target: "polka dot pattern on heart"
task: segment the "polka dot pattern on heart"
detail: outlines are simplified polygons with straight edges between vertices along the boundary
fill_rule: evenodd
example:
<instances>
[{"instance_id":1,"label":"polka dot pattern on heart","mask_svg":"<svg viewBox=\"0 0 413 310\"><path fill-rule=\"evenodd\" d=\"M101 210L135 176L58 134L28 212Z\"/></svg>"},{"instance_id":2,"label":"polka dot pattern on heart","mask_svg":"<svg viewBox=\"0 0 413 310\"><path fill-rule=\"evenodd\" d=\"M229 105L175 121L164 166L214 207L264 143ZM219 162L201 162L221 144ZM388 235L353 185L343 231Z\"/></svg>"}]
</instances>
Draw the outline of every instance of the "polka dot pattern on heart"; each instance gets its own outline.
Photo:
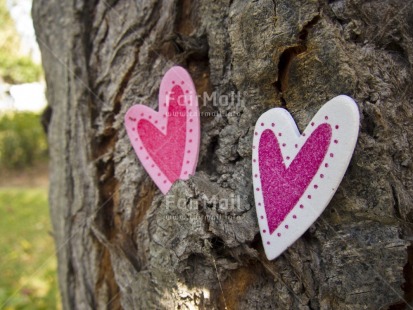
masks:
<instances>
[{"instance_id":1,"label":"polka dot pattern on heart","mask_svg":"<svg viewBox=\"0 0 413 310\"><path fill-rule=\"evenodd\" d=\"M280 131L274 132L278 138L277 137L278 143L283 149L283 156L286 162L292 162L308 139L305 137L311 137L312 133L322 124L328 123L331 128L339 129L339 124L331 124L329 121L330 118L327 114L323 119L321 123L311 122L309 127L301 134L300 143L293 143L291 147L288 147L288 143L286 143L291 141L284 140L284 133ZM293 210L305 210L303 203L299 203L305 199L311 201L313 197L310 192L313 190L318 190L321 185L325 186L325 183L318 184L312 183L317 180L321 180L325 178L325 172L323 172L315 175L305 191L307 194L301 198L296 205L297 209L294 206ZM258 142L264 130L271 128L272 131L275 126L275 123L271 123L265 127L265 122L260 122L260 129L254 131L254 136L258 136ZM289 223L282 226L278 226L276 230L271 234L265 234L269 239L274 234L279 238L283 236L282 230L289 230ZM334 150L334 146L338 144L338 139L332 137L328 147L329 150ZM289 214L284 221L288 223L289 219L298 220L299 214ZM326 161L319 166L318 171L329 168L329 164ZM260 215L261 226L264 227L268 227L265 217ZM258 156L259 147L258 149L255 144L251 146L254 156ZM324 160L328 157L334 158L334 152L329 152L325 154ZM260 177L258 169L253 175L256 179ZM258 187L254 190L259 193L262 189ZM254 165L258 162L257 158L253 158ZM267 232L267 228L266 228L261 231L265 233ZM260 207L262 205L260 201L257 205ZM288 170L289 165L287 167Z\"/></svg>"},{"instance_id":2,"label":"polka dot pattern on heart","mask_svg":"<svg viewBox=\"0 0 413 310\"><path fill-rule=\"evenodd\" d=\"M186 179L195 171L196 163L198 159L199 141L199 112L197 96L193 83L188 73L182 67L172 67L165 75L161 83L158 100L159 112L152 110L148 107L142 104L136 105L129 109L127 113L130 121L133 121L132 126L129 125L128 118L125 117L125 124L128 134L136 153L149 174L164 194L168 191L173 182L178 179ZM180 168L166 169L164 167L171 167L178 157L174 156L170 151L164 151L171 155L172 164L165 164L164 155L157 155L155 147L162 149L162 142L172 145L183 145L183 156ZM179 122L186 124L186 135L183 143L170 134L175 132L175 127L179 126ZM150 143L147 137L151 137L150 130L154 130L154 142ZM138 129L138 125L140 120L144 120L150 124L141 125L142 130ZM172 123L170 118L175 116L181 118ZM132 130L137 135L136 139L131 135ZM165 141L160 140L161 135L165 135ZM142 140L142 133L144 134L146 140ZM186 113L186 118L182 111Z\"/></svg>"},{"instance_id":3,"label":"polka dot pattern on heart","mask_svg":"<svg viewBox=\"0 0 413 310\"><path fill-rule=\"evenodd\" d=\"M327 205L338 186L345 171L357 140L358 127L360 123L358 108L352 99L345 96L340 96L327 102L306 125L305 130L301 131L300 127L309 115L310 110L302 111L292 115L286 109L278 108L272 108L262 114L256 122L254 130L250 130L249 134L253 141L250 145L253 187L250 189L254 196L261 236L267 258L271 260L277 257L299 238L318 218Z\"/></svg>"}]
</instances>

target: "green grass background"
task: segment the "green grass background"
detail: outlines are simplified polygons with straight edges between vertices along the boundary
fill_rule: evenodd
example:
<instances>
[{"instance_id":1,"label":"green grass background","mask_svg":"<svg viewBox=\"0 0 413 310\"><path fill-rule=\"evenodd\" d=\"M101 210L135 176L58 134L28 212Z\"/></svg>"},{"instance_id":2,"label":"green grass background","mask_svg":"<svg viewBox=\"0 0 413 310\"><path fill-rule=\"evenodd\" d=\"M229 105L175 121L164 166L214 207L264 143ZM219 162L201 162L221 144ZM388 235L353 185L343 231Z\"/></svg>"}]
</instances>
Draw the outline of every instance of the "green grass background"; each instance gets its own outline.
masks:
<instances>
[{"instance_id":1,"label":"green grass background","mask_svg":"<svg viewBox=\"0 0 413 310\"><path fill-rule=\"evenodd\" d=\"M20 113L9 113L0 113L0 309L60 309L56 270L56 261L54 243L52 238L47 199L47 181L45 169L40 170L47 160L47 145L45 136L40 123L40 115L28 112ZM26 55L20 54L20 39L6 6L6 0L0 0L0 82L6 82L10 84L16 84L40 81L44 76L40 65L35 63ZM34 167L40 167L39 171L43 172L44 185L31 185L38 175L31 175L28 171Z\"/></svg>"},{"instance_id":2,"label":"green grass background","mask_svg":"<svg viewBox=\"0 0 413 310\"><path fill-rule=\"evenodd\" d=\"M48 211L47 196L47 188L40 187L36 188L0 188L0 268L0 309L58 309L58 289L56 275L56 262L53 238L50 233L51 229Z\"/></svg>"}]
</instances>

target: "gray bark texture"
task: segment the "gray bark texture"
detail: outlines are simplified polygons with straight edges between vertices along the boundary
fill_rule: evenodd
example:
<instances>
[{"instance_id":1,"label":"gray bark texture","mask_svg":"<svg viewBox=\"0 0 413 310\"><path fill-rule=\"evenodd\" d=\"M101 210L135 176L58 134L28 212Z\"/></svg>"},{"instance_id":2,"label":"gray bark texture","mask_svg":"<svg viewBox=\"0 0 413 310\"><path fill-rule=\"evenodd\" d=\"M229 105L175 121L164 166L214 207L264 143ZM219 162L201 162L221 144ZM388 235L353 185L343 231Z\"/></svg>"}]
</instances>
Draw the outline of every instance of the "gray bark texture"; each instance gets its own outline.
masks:
<instances>
[{"instance_id":1,"label":"gray bark texture","mask_svg":"<svg viewBox=\"0 0 413 310\"><path fill-rule=\"evenodd\" d=\"M44 116L50 145L51 169L50 205L58 260L58 272L64 309L405 309L413 296L413 232L413 182L412 177L413 117L413 2L403 0L272 0L244 1L134 0L34 0L33 15L46 76L49 107ZM277 259L269 262L264 255L256 217L251 180L251 144L254 125L260 114L273 107L284 107L289 110L302 131L321 105L339 94L347 94L355 99L360 108L361 130L355 153L345 177L333 199L322 215L302 237ZM197 173L189 180L175 183L168 195L163 196L145 172L132 148L123 125L123 115L132 104L143 103L156 110L159 85L163 74L174 64L185 66L192 76L199 94L229 95L240 92L245 105L214 105L211 100L201 101L201 147ZM238 198L228 208L219 202L234 195Z\"/></svg>"}]
</instances>

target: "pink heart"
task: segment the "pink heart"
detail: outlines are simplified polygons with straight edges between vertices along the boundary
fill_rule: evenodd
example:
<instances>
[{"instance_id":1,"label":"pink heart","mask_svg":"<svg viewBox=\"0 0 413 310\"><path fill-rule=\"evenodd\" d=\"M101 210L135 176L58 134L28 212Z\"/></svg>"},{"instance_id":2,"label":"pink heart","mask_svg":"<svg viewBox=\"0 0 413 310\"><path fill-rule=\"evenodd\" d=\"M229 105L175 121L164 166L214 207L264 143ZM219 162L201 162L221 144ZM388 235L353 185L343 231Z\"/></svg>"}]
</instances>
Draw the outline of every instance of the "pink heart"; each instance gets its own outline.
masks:
<instances>
[{"instance_id":1,"label":"pink heart","mask_svg":"<svg viewBox=\"0 0 413 310\"><path fill-rule=\"evenodd\" d=\"M159 105L159 113L144 105L135 105L128 110L125 116L125 126L132 145L137 155L145 169L164 194L166 194L174 182L179 179L188 179L195 171L199 150L200 130L199 111L196 91L190 75L185 69L175 66L166 73L162 80L158 99Z\"/></svg>"},{"instance_id":2,"label":"pink heart","mask_svg":"<svg viewBox=\"0 0 413 310\"><path fill-rule=\"evenodd\" d=\"M254 195L259 226L266 255L270 259L274 259L300 237L317 219L328 204L338 187L343 177L352 156L358 136L359 120L358 107L352 99L343 95L335 98L326 103L317 113L301 135L292 117L285 109L277 108L271 109L260 116L255 127L252 152L253 156L252 168L253 172Z\"/></svg>"},{"instance_id":3,"label":"pink heart","mask_svg":"<svg viewBox=\"0 0 413 310\"><path fill-rule=\"evenodd\" d=\"M321 165L331 141L332 132L331 125L324 123L318 126L312 133L299 152L291 163L288 168L285 166L281 151L281 147L279 142L273 131L268 129L263 132L259 144L259 165L265 210L267 215L269 230L271 234L280 224L285 219L286 215L290 212L309 185L311 181Z\"/></svg>"}]
</instances>

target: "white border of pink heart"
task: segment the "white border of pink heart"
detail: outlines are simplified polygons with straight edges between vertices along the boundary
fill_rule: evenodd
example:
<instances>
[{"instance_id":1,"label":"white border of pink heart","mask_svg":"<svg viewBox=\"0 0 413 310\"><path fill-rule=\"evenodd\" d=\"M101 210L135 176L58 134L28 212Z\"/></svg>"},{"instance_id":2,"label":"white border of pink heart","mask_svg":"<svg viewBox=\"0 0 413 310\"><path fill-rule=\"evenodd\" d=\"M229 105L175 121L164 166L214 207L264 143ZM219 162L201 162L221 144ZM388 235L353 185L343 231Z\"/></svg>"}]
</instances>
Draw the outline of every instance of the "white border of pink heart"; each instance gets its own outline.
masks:
<instances>
[{"instance_id":1,"label":"white border of pink heart","mask_svg":"<svg viewBox=\"0 0 413 310\"><path fill-rule=\"evenodd\" d=\"M279 108L272 109L262 114L256 123L253 140L252 163L254 194L259 226L266 255L269 260L276 258L302 235L319 217L332 198L342 180L355 148L359 129L359 112L356 103L348 96L342 95L332 99L321 108L301 135L291 115L285 109ZM307 188L297 203L273 233L269 234L268 224L261 187L261 178L259 169L258 148L262 132L267 129L272 130L282 146L281 150L285 165L288 167L317 126L322 123L329 123L334 132L325 157L317 172Z\"/></svg>"}]
</instances>

